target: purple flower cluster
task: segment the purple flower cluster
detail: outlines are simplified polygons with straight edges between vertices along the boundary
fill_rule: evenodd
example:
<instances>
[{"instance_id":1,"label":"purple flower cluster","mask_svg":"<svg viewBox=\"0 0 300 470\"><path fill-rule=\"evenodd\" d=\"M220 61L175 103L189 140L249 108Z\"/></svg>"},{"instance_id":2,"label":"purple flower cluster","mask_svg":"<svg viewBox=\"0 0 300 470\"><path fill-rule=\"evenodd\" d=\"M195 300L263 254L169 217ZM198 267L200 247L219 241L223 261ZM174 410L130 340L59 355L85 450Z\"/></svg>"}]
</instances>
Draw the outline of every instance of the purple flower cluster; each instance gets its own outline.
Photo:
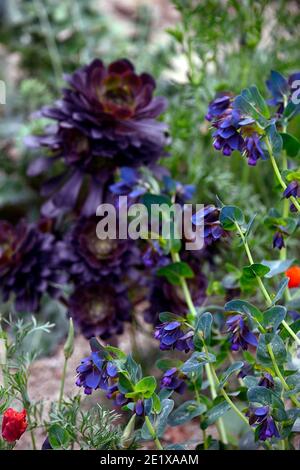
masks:
<instances>
[{"instance_id":1,"label":"purple flower cluster","mask_svg":"<svg viewBox=\"0 0 300 470\"><path fill-rule=\"evenodd\" d=\"M29 224L24 221L20 221L15 227L6 221L0 221L0 289L2 296L4 302L8 301L13 295L16 310L20 312L36 312L39 308L42 295L46 292L53 297L57 297L60 292L59 286L61 286L67 282L67 276L62 270L62 266L60 255L55 237L51 232L51 225L46 221L42 221L38 224Z\"/></svg>"},{"instance_id":2,"label":"purple flower cluster","mask_svg":"<svg viewBox=\"0 0 300 470\"><path fill-rule=\"evenodd\" d=\"M186 353L194 349L193 337L194 335L193 331L188 329L186 326L179 321L174 321L170 322L166 322L156 327L155 333L154 335L155 339L159 340L161 350L167 350L176 349L180 351L185 351Z\"/></svg>"},{"instance_id":3,"label":"purple flower cluster","mask_svg":"<svg viewBox=\"0 0 300 470\"><path fill-rule=\"evenodd\" d=\"M268 406L264 406L262 407L256 407L258 408L251 407L248 411L246 415L249 419L249 424L257 428L258 436L258 440L265 441L273 437L280 438L280 435L274 420L270 414L270 410Z\"/></svg>"},{"instance_id":4,"label":"purple flower cluster","mask_svg":"<svg viewBox=\"0 0 300 470\"><path fill-rule=\"evenodd\" d=\"M234 108L233 103L233 97L228 94L219 94L209 105L206 119L212 123L214 129L213 136L214 140L213 144L216 150L222 151L223 155L230 156L233 151L238 151L246 156L249 166L255 166L259 158L264 158L264 153L258 129L255 123L254 119L242 115L239 110Z\"/></svg>"},{"instance_id":5,"label":"purple flower cluster","mask_svg":"<svg viewBox=\"0 0 300 470\"><path fill-rule=\"evenodd\" d=\"M234 351L238 351L240 349L247 350L249 346L256 347L258 343L255 335L250 331L248 326L242 316L242 315L238 314L230 317L226 322L227 331L231 333L230 341L231 345L231 349Z\"/></svg>"}]
</instances>

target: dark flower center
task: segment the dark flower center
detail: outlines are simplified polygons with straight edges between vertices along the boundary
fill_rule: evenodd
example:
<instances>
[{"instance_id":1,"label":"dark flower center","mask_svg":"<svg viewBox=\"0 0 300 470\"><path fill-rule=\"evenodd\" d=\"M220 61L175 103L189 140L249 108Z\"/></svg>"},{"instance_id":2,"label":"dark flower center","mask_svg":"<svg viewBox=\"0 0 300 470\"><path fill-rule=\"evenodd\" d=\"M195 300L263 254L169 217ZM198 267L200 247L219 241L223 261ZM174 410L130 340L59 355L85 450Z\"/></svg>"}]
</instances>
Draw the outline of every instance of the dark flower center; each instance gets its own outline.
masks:
<instances>
[{"instance_id":1,"label":"dark flower center","mask_svg":"<svg viewBox=\"0 0 300 470\"><path fill-rule=\"evenodd\" d=\"M96 234L92 232L87 238L87 247L90 252L98 259L100 260L108 258L115 250L117 248L117 244L116 240L105 239L105 240L98 239Z\"/></svg>"}]
</instances>

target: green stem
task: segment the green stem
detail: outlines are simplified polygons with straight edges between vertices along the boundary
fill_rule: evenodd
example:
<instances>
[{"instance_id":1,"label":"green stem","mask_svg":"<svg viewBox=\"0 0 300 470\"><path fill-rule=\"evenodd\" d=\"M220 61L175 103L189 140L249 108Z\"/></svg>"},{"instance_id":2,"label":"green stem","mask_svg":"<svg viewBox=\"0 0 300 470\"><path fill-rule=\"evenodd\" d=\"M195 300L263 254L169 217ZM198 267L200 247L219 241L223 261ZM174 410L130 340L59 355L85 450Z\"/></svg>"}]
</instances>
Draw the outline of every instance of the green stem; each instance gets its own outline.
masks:
<instances>
[{"instance_id":1,"label":"green stem","mask_svg":"<svg viewBox=\"0 0 300 470\"><path fill-rule=\"evenodd\" d=\"M220 387L220 391L223 396L227 402L240 418L249 426L249 423L247 419L232 401L226 392L223 387ZM219 386L220 384L219 380L212 364L211 363L207 365L210 367L211 373L214 378L216 384ZM207 354L208 354L208 350L206 346L207 345L204 345L204 349Z\"/></svg>"},{"instance_id":2,"label":"green stem","mask_svg":"<svg viewBox=\"0 0 300 470\"><path fill-rule=\"evenodd\" d=\"M157 449L162 450L163 450L163 446L161 445L160 441L156 435L155 429L154 429L152 424L148 416L145 416L145 422L148 429L152 438L156 445Z\"/></svg>"},{"instance_id":3,"label":"green stem","mask_svg":"<svg viewBox=\"0 0 300 470\"><path fill-rule=\"evenodd\" d=\"M30 429L30 433L32 445L33 450L37 450L36 446L36 442L34 432L32 428L32 424L30 416L30 412L29 407L26 408L27 414L27 419Z\"/></svg>"},{"instance_id":4,"label":"green stem","mask_svg":"<svg viewBox=\"0 0 300 470\"><path fill-rule=\"evenodd\" d=\"M290 391L290 389L283 376L277 364L271 344L268 344L267 347L274 369L283 386L284 390L289 391ZM300 403L296 397L295 396L291 396L290 398L293 403L298 407L300 407Z\"/></svg>"},{"instance_id":5,"label":"green stem","mask_svg":"<svg viewBox=\"0 0 300 470\"><path fill-rule=\"evenodd\" d=\"M191 315L192 315L195 319L197 315L197 311L195 307L188 287L185 279L181 277L181 285L185 299ZM208 381L209 381L212 399L215 399L217 396L217 394L214 380L210 370L209 364L205 364L205 369ZM218 430L221 438L224 444L228 443L225 427L222 419L220 418L217 423ZM173 262L181 262L180 257L178 253L172 253L172 258Z\"/></svg>"},{"instance_id":6,"label":"green stem","mask_svg":"<svg viewBox=\"0 0 300 470\"><path fill-rule=\"evenodd\" d=\"M287 185L283 179L279 169L275 158L273 154L272 147L268 138L266 138L266 143L269 153L272 166L277 179L283 190L287 189ZM297 199L293 196L291 196L290 199L300 214L300 204Z\"/></svg>"},{"instance_id":7,"label":"green stem","mask_svg":"<svg viewBox=\"0 0 300 470\"><path fill-rule=\"evenodd\" d=\"M61 409L64 392L65 380L66 376L68 359L66 358L65 357L64 363L62 377L61 376L60 392L59 396L58 405L59 409Z\"/></svg>"},{"instance_id":8,"label":"green stem","mask_svg":"<svg viewBox=\"0 0 300 470\"><path fill-rule=\"evenodd\" d=\"M248 243L238 223L235 223L236 227L241 238L250 264L254 264L254 260L251 253ZM260 277L256 275L256 279L262 293L265 298L268 307L272 307L272 300ZM300 339L293 331L286 322L287 321L283 320L282 323L283 326L293 338L297 343L299 346L300 344Z\"/></svg>"}]
</instances>

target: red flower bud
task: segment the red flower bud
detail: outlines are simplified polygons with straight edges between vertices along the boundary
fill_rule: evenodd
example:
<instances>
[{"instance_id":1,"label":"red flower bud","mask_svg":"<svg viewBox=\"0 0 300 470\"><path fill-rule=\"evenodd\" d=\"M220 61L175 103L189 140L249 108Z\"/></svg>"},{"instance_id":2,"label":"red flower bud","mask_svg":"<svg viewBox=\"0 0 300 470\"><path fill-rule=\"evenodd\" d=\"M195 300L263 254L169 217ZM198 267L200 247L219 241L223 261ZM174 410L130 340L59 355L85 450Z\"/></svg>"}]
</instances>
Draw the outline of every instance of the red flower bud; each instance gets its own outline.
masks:
<instances>
[{"instance_id":1,"label":"red flower bud","mask_svg":"<svg viewBox=\"0 0 300 470\"><path fill-rule=\"evenodd\" d=\"M27 414L24 408L20 413L12 408L8 408L5 412L3 416L2 425L2 437L8 442L14 442L19 439L25 431L27 427L27 423L26 416Z\"/></svg>"},{"instance_id":2,"label":"red flower bud","mask_svg":"<svg viewBox=\"0 0 300 470\"><path fill-rule=\"evenodd\" d=\"M285 274L289 279L288 287L291 288L296 288L300 286L300 267L298 266L292 266L287 270Z\"/></svg>"}]
</instances>

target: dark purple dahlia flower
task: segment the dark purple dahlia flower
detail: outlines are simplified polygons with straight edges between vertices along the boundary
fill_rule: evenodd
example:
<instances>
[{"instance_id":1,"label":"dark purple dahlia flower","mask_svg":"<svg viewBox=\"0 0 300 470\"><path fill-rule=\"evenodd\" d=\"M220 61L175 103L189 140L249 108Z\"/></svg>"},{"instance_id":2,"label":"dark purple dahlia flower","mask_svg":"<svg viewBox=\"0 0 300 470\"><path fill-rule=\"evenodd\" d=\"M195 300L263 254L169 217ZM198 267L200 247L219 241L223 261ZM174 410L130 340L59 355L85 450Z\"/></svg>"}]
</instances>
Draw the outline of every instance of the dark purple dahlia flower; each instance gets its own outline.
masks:
<instances>
[{"instance_id":1,"label":"dark purple dahlia flower","mask_svg":"<svg viewBox=\"0 0 300 470\"><path fill-rule=\"evenodd\" d=\"M238 314L230 317L226 322L227 330L228 332L232 333L230 340L231 346L232 351L238 351L240 348L244 350L248 349L249 345L256 347L258 343L256 337L249 329L242 316Z\"/></svg>"},{"instance_id":2,"label":"dark purple dahlia flower","mask_svg":"<svg viewBox=\"0 0 300 470\"><path fill-rule=\"evenodd\" d=\"M29 169L29 174L36 175L46 170L58 159L63 159L66 167L66 172L45 185L44 194L51 197L44 207L43 212L54 216L62 210L74 207L85 179L88 175L90 185L87 197L82 209L84 215L92 215L100 201L104 183L108 182L112 173L116 167L150 165L157 161L164 153L163 149L167 142L167 126L156 118L166 109L166 100L162 97L153 97L155 82L151 76L145 73L137 75L132 64L126 59L119 60L106 67L101 60L95 59L88 65L79 69L72 75L65 77L69 87L64 89L62 98L52 107L43 108L41 114L56 121L56 126L50 128L45 135L30 138L28 144L34 147L44 147L52 152L52 157L38 158Z\"/></svg>"},{"instance_id":3,"label":"dark purple dahlia flower","mask_svg":"<svg viewBox=\"0 0 300 470\"><path fill-rule=\"evenodd\" d=\"M17 311L22 311L35 312L39 309L41 298L44 293L48 293L50 296L55 297L59 295L59 286L67 282L67 276L61 271L61 261L56 240L52 233L47 232L48 228L46 223L36 224L29 224L24 221L19 222L15 227L6 221L0 221L0 272L1 292L4 301L7 301L13 294L15 299L15 307Z\"/></svg>"},{"instance_id":4,"label":"dark purple dahlia flower","mask_svg":"<svg viewBox=\"0 0 300 470\"><path fill-rule=\"evenodd\" d=\"M154 338L160 341L160 350L167 350L176 349L180 351L188 352L194 349L193 337L194 335L193 331L190 330L179 321L173 321L171 322L163 323L156 327Z\"/></svg>"},{"instance_id":5,"label":"dark purple dahlia flower","mask_svg":"<svg viewBox=\"0 0 300 470\"><path fill-rule=\"evenodd\" d=\"M173 367L165 372L160 382L160 386L162 390L163 389L173 390L180 394L182 394L186 388L186 384L185 381L187 377L180 370L175 367Z\"/></svg>"},{"instance_id":6,"label":"dark purple dahlia flower","mask_svg":"<svg viewBox=\"0 0 300 470\"><path fill-rule=\"evenodd\" d=\"M92 351L91 355L83 359L79 365L76 370L77 374L77 378L76 385L84 388L84 394L90 395L93 390L100 389L105 390L105 391L109 389L110 380L115 378L117 375L117 369L115 365L111 362L107 361L100 351Z\"/></svg>"},{"instance_id":7,"label":"dark purple dahlia flower","mask_svg":"<svg viewBox=\"0 0 300 470\"><path fill-rule=\"evenodd\" d=\"M275 385L274 380L271 374L267 373L263 373L263 374L258 383L258 386L262 386L266 388L273 389L274 389Z\"/></svg>"},{"instance_id":8,"label":"dark purple dahlia flower","mask_svg":"<svg viewBox=\"0 0 300 470\"><path fill-rule=\"evenodd\" d=\"M78 325L83 335L87 338L98 336L103 339L107 339L115 334L119 334L123 333L124 321L130 321L131 304L128 298L127 289L116 276L110 276L109 279L104 279L96 284L83 284L76 286L74 291L69 300L69 315L73 318L74 323Z\"/></svg>"},{"instance_id":9,"label":"dark purple dahlia flower","mask_svg":"<svg viewBox=\"0 0 300 470\"><path fill-rule=\"evenodd\" d=\"M280 435L276 425L271 415L270 416L270 411L268 406L262 406L264 407L253 408L255 407L250 408L246 414L248 416L250 425L257 427L258 431L258 440L264 441L273 437L280 438Z\"/></svg>"},{"instance_id":10,"label":"dark purple dahlia flower","mask_svg":"<svg viewBox=\"0 0 300 470\"><path fill-rule=\"evenodd\" d=\"M104 276L114 275L120 276L125 274L129 278L131 273L134 277L134 266L140 264L140 253L138 248L134 242L130 240L114 239L99 239L96 231L99 220L95 217L89 218L82 218L74 225L61 244L61 253L65 261L65 266L74 281L81 284L100 281Z\"/></svg>"}]
</instances>

